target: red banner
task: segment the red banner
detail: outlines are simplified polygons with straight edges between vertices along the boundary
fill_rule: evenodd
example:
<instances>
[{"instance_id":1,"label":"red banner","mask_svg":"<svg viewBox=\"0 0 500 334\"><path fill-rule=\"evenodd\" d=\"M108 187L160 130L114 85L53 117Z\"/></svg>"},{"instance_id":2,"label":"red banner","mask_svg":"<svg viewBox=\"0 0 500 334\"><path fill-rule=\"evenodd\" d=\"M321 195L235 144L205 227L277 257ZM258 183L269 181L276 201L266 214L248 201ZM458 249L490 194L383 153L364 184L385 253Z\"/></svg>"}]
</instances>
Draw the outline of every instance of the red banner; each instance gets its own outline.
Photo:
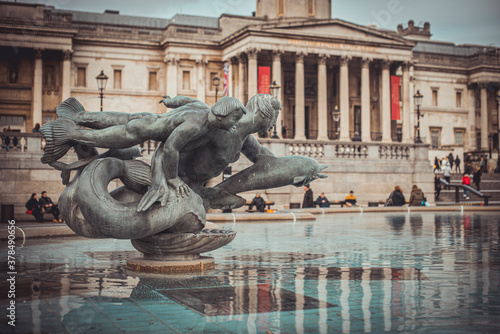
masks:
<instances>
[{"instance_id":1,"label":"red banner","mask_svg":"<svg viewBox=\"0 0 500 334\"><path fill-rule=\"evenodd\" d=\"M401 77L397 76L391 76L391 115L392 115L391 119L394 120L399 120L401 119L400 112L400 81Z\"/></svg>"},{"instance_id":2,"label":"red banner","mask_svg":"<svg viewBox=\"0 0 500 334\"><path fill-rule=\"evenodd\" d=\"M270 88L269 90L270 82L270 67L268 66L259 66L258 71L258 93L261 94L270 94Z\"/></svg>"}]
</instances>

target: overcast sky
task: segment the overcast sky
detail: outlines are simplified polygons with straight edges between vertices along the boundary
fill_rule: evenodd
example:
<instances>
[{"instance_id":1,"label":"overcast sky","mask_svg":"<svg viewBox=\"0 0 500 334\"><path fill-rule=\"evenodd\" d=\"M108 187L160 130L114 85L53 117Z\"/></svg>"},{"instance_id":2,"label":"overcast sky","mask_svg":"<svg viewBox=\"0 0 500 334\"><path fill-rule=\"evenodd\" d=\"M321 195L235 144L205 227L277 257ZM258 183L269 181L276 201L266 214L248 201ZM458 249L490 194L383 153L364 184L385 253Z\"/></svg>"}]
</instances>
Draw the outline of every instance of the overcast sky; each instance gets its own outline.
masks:
<instances>
[{"instance_id":1,"label":"overcast sky","mask_svg":"<svg viewBox=\"0 0 500 334\"><path fill-rule=\"evenodd\" d=\"M380 27L395 30L399 23L406 27L408 20L413 19L416 26L422 26L427 20L431 25L432 40L449 41L460 45L465 43L500 46L500 0L332 0L332 17L363 25L372 23ZM164 18L170 18L177 13L217 17L224 13L250 16L256 8L256 0L145 0L141 1L133 0L22 0L21 2L41 3L54 6L58 9L78 10L96 12L102 12L106 9L120 10L120 14Z\"/></svg>"}]
</instances>

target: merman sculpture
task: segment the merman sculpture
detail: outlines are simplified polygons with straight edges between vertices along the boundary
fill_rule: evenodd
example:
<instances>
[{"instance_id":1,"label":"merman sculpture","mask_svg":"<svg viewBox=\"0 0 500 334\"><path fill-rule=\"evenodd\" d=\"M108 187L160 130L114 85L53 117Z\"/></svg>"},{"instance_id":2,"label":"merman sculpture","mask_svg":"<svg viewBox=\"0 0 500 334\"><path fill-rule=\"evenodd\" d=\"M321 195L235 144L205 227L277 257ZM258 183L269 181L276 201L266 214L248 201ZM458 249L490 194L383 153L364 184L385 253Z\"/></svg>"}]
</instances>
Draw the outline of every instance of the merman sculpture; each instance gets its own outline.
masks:
<instances>
[{"instance_id":1,"label":"merman sculpture","mask_svg":"<svg viewBox=\"0 0 500 334\"><path fill-rule=\"evenodd\" d=\"M277 157L250 134L271 130L282 107L279 100L268 94L259 94L252 97L245 108L237 99L224 97L211 107L198 100L184 96L166 97L159 102L174 110L161 115L147 113L87 112L75 98L69 98L57 107L58 119L43 125L40 130L47 143L42 161L61 171L63 182L68 185L59 199L61 214L66 223L78 234L93 238L106 237L132 240L133 246L145 254L143 260L129 261L128 266L136 270L167 271L154 263L169 260L191 260L201 262L204 269L213 267L213 259L208 263L198 254L222 247L234 239L236 233L222 230L204 230L206 212L209 208L230 209L241 207L246 202L238 193L256 189L265 189L290 185L301 186L325 175L318 173L328 166L318 164L314 159L301 156ZM254 164L213 187L205 187L206 182L222 173L229 164L238 160L241 152ZM156 140L160 143L152 158L151 166L133 158L139 155L139 149L134 146L148 140ZM80 161L70 164L58 161L71 147L75 148ZM109 193L106 186L113 178L120 178L124 185ZM99 155L95 147L110 148L108 152ZM73 179L69 182L69 170L78 170Z\"/></svg>"}]
</instances>

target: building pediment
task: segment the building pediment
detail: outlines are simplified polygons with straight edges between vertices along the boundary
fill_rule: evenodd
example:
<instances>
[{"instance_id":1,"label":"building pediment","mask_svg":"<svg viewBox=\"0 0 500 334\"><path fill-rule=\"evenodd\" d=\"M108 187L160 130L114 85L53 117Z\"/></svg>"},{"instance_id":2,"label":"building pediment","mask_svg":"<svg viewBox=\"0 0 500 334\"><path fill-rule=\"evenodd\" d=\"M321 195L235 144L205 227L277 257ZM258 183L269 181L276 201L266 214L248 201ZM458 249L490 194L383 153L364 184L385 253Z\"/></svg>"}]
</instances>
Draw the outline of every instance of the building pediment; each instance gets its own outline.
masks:
<instances>
[{"instance_id":1,"label":"building pediment","mask_svg":"<svg viewBox=\"0 0 500 334\"><path fill-rule=\"evenodd\" d=\"M375 28L371 28L358 25L336 19L332 20L301 21L262 26L262 30L271 33L290 35L304 36L304 35L328 38L359 41L368 43L387 44L406 46L413 46L414 43L403 38L390 33L381 31Z\"/></svg>"}]
</instances>

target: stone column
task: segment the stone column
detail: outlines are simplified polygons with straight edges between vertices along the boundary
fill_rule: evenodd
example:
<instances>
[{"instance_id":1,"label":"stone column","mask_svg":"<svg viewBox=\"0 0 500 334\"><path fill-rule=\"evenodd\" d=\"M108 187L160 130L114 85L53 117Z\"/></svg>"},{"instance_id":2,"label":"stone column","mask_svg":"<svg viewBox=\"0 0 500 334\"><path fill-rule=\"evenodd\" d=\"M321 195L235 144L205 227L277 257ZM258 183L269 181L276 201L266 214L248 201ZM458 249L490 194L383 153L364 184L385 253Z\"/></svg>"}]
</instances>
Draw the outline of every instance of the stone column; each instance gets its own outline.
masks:
<instances>
[{"instance_id":1,"label":"stone column","mask_svg":"<svg viewBox=\"0 0 500 334\"><path fill-rule=\"evenodd\" d=\"M388 61L382 61L382 83L381 87L382 95L381 118L382 142L391 142L391 117L390 94L390 74L389 70L390 62Z\"/></svg>"},{"instance_id":2,"label":"stone column","mask_svg":"<svg viewBox=\"0 0 500 334\"><path fill-rule=\"evenodd\" d=\"M258 74L258 64L257 60L258 54L258 50L254 48L247 51L248 59L248 100L252 97L257 94Z\"/></svg>"},{"instance_id":3,"label":"stone column","mask_svg":"<svg viewBox=\"0 0 500 334\"><path fill-rule=\"evenodd\" d=\"M202 59L198 59L197 61L196 59L197 69L197 99L201 101L206 101L206 88L205 71L206 61Z\"/></svg>"},{"instance_id":4,"label":"stone column","mask_svg":"<svg viewBox=\"0 0 500 334\"><path fill-rule=\"evenodd\" d=\"M277 97L280 101L282 105L282 108L284 108L283 103L283 95L282 95L284 84L281 79L282 78L281 59L283 52L279 50L273 50L272 55L272 76L271 83L274 82L280 86L280 88L277 93ZM281 133L281 124L285 124L285 116L283 111L284 110L280 111L280 115L277 119L276 124L276 129L278 133Z\"/></svg>"},{"instance_id":5,"label":"stone column","mask_svg":"<svg viewBox=\"0 0 500 334\"><path fill-rule=\"evenodd\" d=\"M327 75L326 62L328 56L324 54L320 54L318 60L318 124L318 140L328 140L328 120L327 113L328 115L327 106Z\"/></svg>"},{"instance_id":6,"label":"stone column","mask_svg":"<svg viewBox=\"0 0 500 334\"><path fill-rule=\"evenodd\" d=\"M339 86L340 104L340 141L350 141L349 132L350 127L349 120L349 78L348 65L350 61L349 57L344 56L340 58L340 82Z\"/></svg>"},{"instance_id":7,"label":"stone column","mask_svg":"<svg viewBox=\"0 0 500 334\"><path fill-rule=\"evenodd\" d=\"M370 92L369 69L370 59L364 58L361 64L361 138L363 142L371 142L371 119L370 96Z\"/></svg>"},{"instance_id":8,"label":"stone column","mask_svg":"<svg viewBox=\"0 0 500 334\"><path fill-rule=\"evenodd\" d=\"M177 96L178 92L178 59L172 56L168 56L165 58L165 62L167 66L166 75L166 95L173 97Z\"/></svg>"},{"instance_id":9,"label":"stone column","mask_svg":"<svg viewBox=\"0 0 500 334\"><path fill-rule=\"evenodd\" d=\"M238 96L237 98L244 104L246 104L245 97L245 74L246 60L245 55L246 54L242 53L239 56L239 61L238 82Z\"/></svg>"},{"instance_id":10,"label":"stone column","mask_svg":"<svg viewBox=\"0 0 500 334\"><path fill-rule=\"evenodd\" d=\"M63 51L62 52L63 56L62 73L62 91L61 93L62 97L62 101L63 101L70 97L71 93L71 60L72 50L65 50Z\"/></svg>"},{"instance_id":11,"label":"stone column","mask_svg":"<svg viewBox=\"0 0 500 334\"><path fill-rule=\"evenodd\" d=\"M42 66L43 66L42 62L43 50L41 49L35 49L34 73L34 77L32 104L32 127L37 123L42 124L42 79L43 73Z\"/></svg>"},{"instance_id":12,"label":"stone column","mask_svg":"<svg viewBox=\"0 0 500 334\"><path fill-rule=\"evenodd\" d=\"M481 150L488 150L488 137L489 133L488 128L488 119L487 96L487 92L486 83L481 83L481 112L480 116L481 128Z\"/></svg>"},{"instance_id":13,"label":"stone column","mask_svg":"<svg viewBox=\"0 0 500 334\"><path fill-rule=\"evenodd\" d=\"M305 133L305 95L304 88L305 90L304 81L304 53L297 53L296 56L295 81L295 134L294 139L302 140L306 140Z\"/></svg>"},{"instance_id":14,"label":"stone column","mask_svg":"<svg viewBox=\"0 0 500 334\"><path fill-rule=\"evenodd\" d=\"M402 143L411 143L411 132L410 109L410 80L409 69L411 64L408 62L404 62L402 65L402 119L403 123L402 132Z\"/></svg>"},{"instance_id":15,"label":"stone column","mask_svg":"<svg viewBox=\"0 0 500 334\"><path fill-rule=\"evenodd\" d=\"M235 97L238 91L237 89L238 87L237 80L233 80L233 76L237 76L238 72L238 70L237 65L238 67L237 59L233 56L230 60L230 66L229 83L228 96Z\"/></svg>"},{"instance_id":16,"label":"stone column","mask_svg":"<svg viewBox=\"0 0 500 334\"><path fill-rule=\"evenodd\" d=\"M476 99L476 86L471 84L468 88L469 96L469 103L468 122L469 126L467 130L469 139L467 145L470 150L475 150L477 141L476 140L476 115L475 111Z\"/></svg>"}]
</instances>

